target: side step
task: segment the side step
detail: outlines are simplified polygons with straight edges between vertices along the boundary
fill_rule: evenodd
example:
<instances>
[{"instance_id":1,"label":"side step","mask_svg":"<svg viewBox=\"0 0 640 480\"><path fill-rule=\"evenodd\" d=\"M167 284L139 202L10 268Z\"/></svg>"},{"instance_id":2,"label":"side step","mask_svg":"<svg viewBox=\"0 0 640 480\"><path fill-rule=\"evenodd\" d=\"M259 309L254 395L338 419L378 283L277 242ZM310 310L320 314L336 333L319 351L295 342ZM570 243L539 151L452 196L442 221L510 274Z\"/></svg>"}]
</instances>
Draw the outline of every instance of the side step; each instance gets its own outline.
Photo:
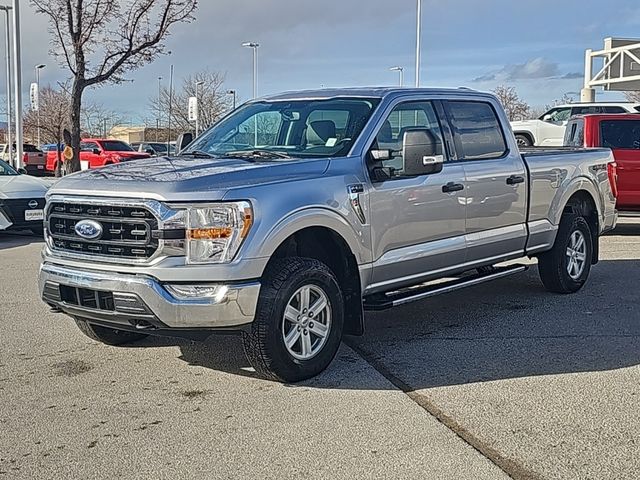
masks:
<instances>
[{"instance_id":1,"label":"side step","mask_svg":"<svg viewBox=\"0 0 640 480\"><path fill-rule=\"evenodd\" d=\"M377 294L365 297L364 304L364 309L375 311L383 310L446 293L505 277L514 274L523 272L529 269L527 265L516 264L504 267L494 267L489 269L484 273L478 273L461 277L450 281L433 284L423 284L385 293Z\"/></svg>"}]
</instances>

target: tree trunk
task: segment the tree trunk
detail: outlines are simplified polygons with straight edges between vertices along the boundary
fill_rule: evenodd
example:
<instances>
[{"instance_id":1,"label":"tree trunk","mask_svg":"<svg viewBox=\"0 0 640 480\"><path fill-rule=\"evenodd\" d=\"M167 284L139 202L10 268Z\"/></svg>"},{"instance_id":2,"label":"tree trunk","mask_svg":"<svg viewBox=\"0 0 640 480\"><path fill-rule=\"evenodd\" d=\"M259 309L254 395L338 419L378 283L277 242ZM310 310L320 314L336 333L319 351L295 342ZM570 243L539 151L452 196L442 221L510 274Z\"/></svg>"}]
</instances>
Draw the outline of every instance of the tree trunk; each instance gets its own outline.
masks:
<instances>
[{"instance_id":1,"label":"tree trunk","mask_svg":"<svg viewBox=\"0 0 640 480\"><path fill-rule=\"evenodd\" d=\"M78 79L76 78L73 83L71 98L71 147L73 150L73 158L70 163L70 172L76 172L81 170L80 157L81 122L81 114L82 96L84 88L84 83L82 79Z\"/></svg>"}]
</instances>

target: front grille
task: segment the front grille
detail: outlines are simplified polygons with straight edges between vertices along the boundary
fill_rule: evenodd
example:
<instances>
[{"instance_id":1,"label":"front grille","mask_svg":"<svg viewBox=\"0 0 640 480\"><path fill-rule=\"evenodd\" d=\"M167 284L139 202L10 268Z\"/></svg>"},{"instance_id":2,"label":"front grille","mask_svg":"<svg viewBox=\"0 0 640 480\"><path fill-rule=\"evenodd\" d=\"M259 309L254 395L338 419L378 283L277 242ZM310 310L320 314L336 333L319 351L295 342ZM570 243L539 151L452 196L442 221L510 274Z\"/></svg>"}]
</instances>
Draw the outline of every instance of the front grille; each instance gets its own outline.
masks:
<instances>
[{"instance_id":1,"label":"front grille","mask_svg":"<svg viewBox=\"0 0 640 480\"><path fill-rule=\"evenodd\" d=\"M71 253L77 253L127 259L147 259L154 255L159 247L158 239L153 236L153 231L158 229L158 221L152 212L144 207L135 207L77 203L53 202L48 207L47 215L48 229L50 237L50 245L52 249ZM86 239L77 234L75 230L76 224L83 220L93 220L102 226L102 234L96 239Z\"/></svg>"},{"instance_id":2,"label":"front grille","mask_svg":"<svg viewBox=\"0 0 640 480\"><path fill-rule=\"evenodd\" d=\"M45 198L27 198L25 199L6 199L0 201L0 208L2 210L12 223L18 225L26 223L24 213L26 210L39 209L43 209L45 205ZM35 199L38 205L32 208L28 204ZM33 223L32 221L27 223Z\"/></svg>"}]
</instances>

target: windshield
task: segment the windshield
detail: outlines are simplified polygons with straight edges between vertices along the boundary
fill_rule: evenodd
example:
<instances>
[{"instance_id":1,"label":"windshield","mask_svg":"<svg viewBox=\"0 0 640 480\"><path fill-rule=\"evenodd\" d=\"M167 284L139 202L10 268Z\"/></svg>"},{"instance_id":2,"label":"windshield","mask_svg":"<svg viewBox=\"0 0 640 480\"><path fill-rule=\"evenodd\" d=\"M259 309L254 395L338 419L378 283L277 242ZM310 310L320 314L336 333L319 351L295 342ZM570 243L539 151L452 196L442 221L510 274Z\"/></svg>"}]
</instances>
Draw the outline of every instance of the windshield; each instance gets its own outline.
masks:
<instances>
[{"instance_id":1,"label":"windshield","mask_svg":"<svg viewBox=\"0 0 640 480\"><path fill-rule=\"evenodd\" d=\"M4 176L17 175L19 174L9 165L5 162L1 160L0 161L0 176Z\"/></svg>"},{"instance_id":2,"label":"windshield","mask_svg":"<svg viewBox=\"0 0 640 480\"><path fill-rule=\"evenodd\" d=\"M346 98L335 98L323 100L301 100L277 102L258 102L245 105L214 126L191 144L183 153L201 152L217 156L235 154L242 155L257 151L264 151L304 158L320 158L346 155L369 119L380 99Z\"/></svg>"},{"instance_id":3,"label":"windshield","mask_svg":"<svg viewBox=\"0 0 640 480\"><path fill-rule=\"evenodd\" d=\"M133 151L132 147L127 143L120 141L116 141L110 140L108 141L101 141L102 148L106 151Z\"/></svg>"},{"instance_id":4,"label":"windshield","mask_svg":"<svg viewBox=\"0 0 640 480\"><path fill-rule=\"evenodd\" d=\"M157 152L162 153L166 152L167 150L167 145L163 143L148 143L148 148L150 148Z\"/></svg>"}]
</instances>

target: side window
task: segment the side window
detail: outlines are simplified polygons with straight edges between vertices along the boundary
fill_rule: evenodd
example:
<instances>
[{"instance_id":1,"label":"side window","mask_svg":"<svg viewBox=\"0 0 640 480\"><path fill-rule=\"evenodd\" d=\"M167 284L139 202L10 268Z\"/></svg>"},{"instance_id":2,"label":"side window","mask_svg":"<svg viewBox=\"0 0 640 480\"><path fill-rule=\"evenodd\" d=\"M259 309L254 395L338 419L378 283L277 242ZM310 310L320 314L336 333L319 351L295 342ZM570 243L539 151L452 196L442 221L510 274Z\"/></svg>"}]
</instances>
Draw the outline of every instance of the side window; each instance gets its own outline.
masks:
<instances>
[{"instance_id":1,"label":"side window","mask_svg":"<svg viewBox=\"0 0 640 480\"><path fill-rule=\"evenodd\" d=\"M93 142L81 142L80 145L80 150L83 151L91 151L94 149L95 149L99 148L97 144Z\"/></svg>"},{"instance_id":2,"label":"side window","mask_svg":"<svg viewBox=\"0 0 640 480\"><path fill-rule=\"evenodd\" d=\"M623 107L615 106L604 106L600 108L602 109L602 113L614 114L623 113L627 113L627 112Z\"/></svg>"},{"instance_id":3,"label":"side window","mask_svg":"<svg viewBox=\"0 0 640 480\"><path fill-rule=\"evenodd\" d=\"M561 108L555 108L544 114L541 120L552 123L562 123L566 121L570 118L571 114L571 108L567 107L563 107Z\"/></svg>"},{"instance_id":4,"label":"side window","mask_svg":"<svg viewBox=\"0 0 640 480\"><path fill-rule=\"evenodd\" d=\"M433 140L433 156L445 155L442 131L434 108L431 102L411 102L397 105L387 118L379 131L374 144L375 149L390 151L390 159L378 162L382 167L391 169L392 176L402 176L404 165L402 154L403 150L404 134L409 130L415 128L427 129L427 133Z\"/></svg>"},{"instance_id":5,"label":"side window","mask_svg":"<svg viewBox=\"0 0 640 480\"><path fill-rule=\"evenodd\" d=\"M571 111L571 116L576 115L595 114L600 113L600 107L594 106L575 106L577 107L573 107Z\"/></svg>"},{"instance_id":6,"label":"side window","mask_svg":"<svg viewBox=\"0 0 640 480\"><path fill-rule=\"evenodd\" d=\"M564 146L577 147L583 147L584 143L584 119L577 119L571 121L568 126L565 135Z\"/></svg>"},{"instance_id":7,"label":"side window","mask_svg":"<svg viewBox=\"0 0 640 480\"><path fill-rule=\"evenodd\" d=\"M456 144L459 148L458 157L462 160L473 160L499 158L506 153L507 147L501 126L495 110L489 103L469 101L449 101L448 106L452 125L454 129Z\"/></svg>"},{"instance_id":8,"label":"side window","mask_svg":"<svg viewBox=\"0 0 640 480\"><path fill-rule=\"evenodd\" d=\"M602 121L600 125L601 143L603 147L618 149L640 149L640 121L636 120L623 121L621 120L610 120L608 121Z\"/></svg>"}]
</instances>

